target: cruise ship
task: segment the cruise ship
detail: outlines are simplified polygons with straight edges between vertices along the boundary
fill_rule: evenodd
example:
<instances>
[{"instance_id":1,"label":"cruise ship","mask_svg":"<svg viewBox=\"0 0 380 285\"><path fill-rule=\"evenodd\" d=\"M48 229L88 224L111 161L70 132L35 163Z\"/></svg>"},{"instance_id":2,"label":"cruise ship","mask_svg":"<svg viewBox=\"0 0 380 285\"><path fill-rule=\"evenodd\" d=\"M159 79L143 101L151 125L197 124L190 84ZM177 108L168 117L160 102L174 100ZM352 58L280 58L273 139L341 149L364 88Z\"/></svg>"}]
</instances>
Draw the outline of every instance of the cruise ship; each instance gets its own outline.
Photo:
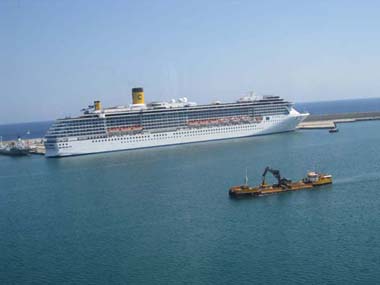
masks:
<instances>
[{"instance_id":1,"label":"cruise ship","mask_svg":"<svg viewBox=\"0 0 380 285\"><path fill-rule=\"evenodd\" d=\"M108 108L102 108L101 102L97 101L86 109L82 110L83 114L77 117L60 119L56 120L49 129L45 137L46 157L58 157L135 149L180 144L246 137L292 131L310 114L300 113L294 109L293 104L277 96L258 96L251 94L231 103L224 103L217 101L210 104L198 105L183 98L166 102L157 102L145 103L143 88L132 88L132 103L128 106L120 106Z\"/></svg>"}]
</instances>

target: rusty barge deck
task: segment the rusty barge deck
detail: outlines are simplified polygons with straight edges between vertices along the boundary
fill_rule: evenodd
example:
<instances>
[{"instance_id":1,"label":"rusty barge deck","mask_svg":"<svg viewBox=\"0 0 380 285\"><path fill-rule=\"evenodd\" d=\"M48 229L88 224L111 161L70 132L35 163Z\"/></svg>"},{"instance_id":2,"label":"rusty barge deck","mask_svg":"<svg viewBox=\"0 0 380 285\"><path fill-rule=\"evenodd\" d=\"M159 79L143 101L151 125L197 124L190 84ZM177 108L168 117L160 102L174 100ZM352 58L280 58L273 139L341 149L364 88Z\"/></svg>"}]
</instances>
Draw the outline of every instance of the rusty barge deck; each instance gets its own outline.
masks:
<instances>
[{"instance_id":1,"label":"rusty barge deck","mask_svg":"<svg viewBox=\"0 0 380 285\"><path fill-rule=\"evenodd\" d=\"M261 196L274 194L286 192L302 190L314 188L312 184L306 184L302 182L296 182L298 183L293 183L286 188L284 187L273 186L261 187L251 187L244 185L231 187L229 191L230 196Z\"/></svg>"}]
</instances>

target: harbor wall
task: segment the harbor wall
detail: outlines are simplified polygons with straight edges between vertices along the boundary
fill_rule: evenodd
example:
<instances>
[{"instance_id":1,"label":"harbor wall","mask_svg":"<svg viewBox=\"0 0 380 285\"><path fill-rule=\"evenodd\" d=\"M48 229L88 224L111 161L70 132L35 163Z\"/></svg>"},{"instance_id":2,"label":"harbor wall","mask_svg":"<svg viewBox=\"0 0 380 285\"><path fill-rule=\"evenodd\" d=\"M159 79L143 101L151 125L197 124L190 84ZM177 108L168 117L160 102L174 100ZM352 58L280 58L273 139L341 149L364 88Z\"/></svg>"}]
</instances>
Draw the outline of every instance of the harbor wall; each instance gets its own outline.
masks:
<instances>
[{"instance_id":1,"label":"harbor wall","mask_svg":"<svg viewBox=\"0 0 380 285\"><path fill-rule=\"evenodd\" d=\"M357 112L355 113L347 113L333 114L315 115L311 115L307 118L300 124L298 125L298 129L320 129L333 128L339 123L346 123L359 121L376 120L380 120L380 112Z\"/></svg>"}]
</instances>

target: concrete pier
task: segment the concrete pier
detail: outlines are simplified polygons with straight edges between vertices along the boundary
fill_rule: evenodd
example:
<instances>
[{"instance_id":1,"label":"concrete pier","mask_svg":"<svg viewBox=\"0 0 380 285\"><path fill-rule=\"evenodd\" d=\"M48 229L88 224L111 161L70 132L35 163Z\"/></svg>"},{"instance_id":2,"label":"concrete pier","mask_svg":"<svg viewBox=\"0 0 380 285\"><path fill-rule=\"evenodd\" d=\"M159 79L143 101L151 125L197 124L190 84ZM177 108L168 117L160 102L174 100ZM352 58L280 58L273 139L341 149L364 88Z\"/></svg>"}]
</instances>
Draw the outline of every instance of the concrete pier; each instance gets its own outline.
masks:
<instances>
[{"instance_id":1,"label":"concrete pier","mask_svg":"<svg viewBox=\"0 0 380 285\"><path fill-rule=\"evenodd\" d=\"M335 114L315 115L311 115L297 127L300 129L327 129L334 128L336 123L346 123L360 121L376 120L380 120L380 112L364 112L360 113L349 113Z\"/></svg>"}]
</instances>

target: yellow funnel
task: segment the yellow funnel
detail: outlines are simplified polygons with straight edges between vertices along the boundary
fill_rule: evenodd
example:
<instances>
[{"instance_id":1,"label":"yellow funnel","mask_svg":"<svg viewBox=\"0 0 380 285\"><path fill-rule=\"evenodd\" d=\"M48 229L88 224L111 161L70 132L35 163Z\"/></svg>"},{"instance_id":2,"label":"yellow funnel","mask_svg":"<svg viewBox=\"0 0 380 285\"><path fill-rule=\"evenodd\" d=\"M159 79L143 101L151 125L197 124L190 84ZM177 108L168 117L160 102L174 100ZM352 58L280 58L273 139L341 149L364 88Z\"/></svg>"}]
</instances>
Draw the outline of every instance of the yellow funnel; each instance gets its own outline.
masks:
<instances>
[{"instance_id":1,"label":"yellow funnel","mask_svg":"<svg viewBox=\"0 0 380 285\"><path fill-rule=\"evenodd\" d=\"M133 88L132 90L132 94L133 104L145 104L144 95L144 93L143 88Z\"/></svg>"},{"instance_id":2,"label":"yellow funnel","mask_svg":"<svg viewBox=\"0 0 380 285\"><path fill-rule=\"evenodd\" d=\"M102 110L101 109L101 102L99 101L94 101L94 107L96 111Z\"/></svg>"}]
</instances>

